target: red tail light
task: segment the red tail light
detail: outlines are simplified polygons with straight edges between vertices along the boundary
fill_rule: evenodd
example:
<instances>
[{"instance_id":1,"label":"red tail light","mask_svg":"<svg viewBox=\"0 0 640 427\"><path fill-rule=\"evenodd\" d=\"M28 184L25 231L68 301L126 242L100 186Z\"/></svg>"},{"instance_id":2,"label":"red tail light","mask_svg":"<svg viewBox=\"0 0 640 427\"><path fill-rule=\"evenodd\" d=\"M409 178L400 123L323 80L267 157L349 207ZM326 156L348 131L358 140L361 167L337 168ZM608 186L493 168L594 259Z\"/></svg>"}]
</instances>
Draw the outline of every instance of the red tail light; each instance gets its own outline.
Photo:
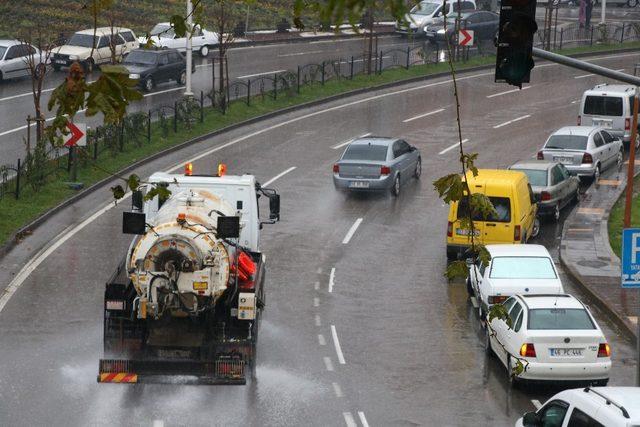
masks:
<instances>
[{"instance_id":1,"label":"red tail light","mask_svg":"<svg viewBox=\"0 0 640 427\"><path fill-rule=\"evenodd\" d=\"M625 121L625 130L630 130L631 126L631 120L630 118L626 118Z\"/></svg>"},{"instance_id":2,"label":"red tail light","mask_svg":"<svg viewBox=\"0 0 640 427\"><path fill-rule=\"evenodd\" d=\"M339 166L338 164L334 164L333 167L333 173L339 173Z\"/></svg>"},{"instance_id":3,"label":"red tail light","mask_svg":"<svg viewBox=\"0 0 640 427\"><path fill-rule=\"evenodd\" d=\"M530 358L534 358L536 357L536 353L534 345L531 343L526 343L521 346L520 353L522 357Z\"/></svg>"},{"instance_id":4,"label":"red tail light","mask_svg":"<svg viewBox=\"0 0 640 427\"><path fill-rule=\"evenodd\" d=\"M580 126L581 124L581 117L579 114L577 120L577 125Z\"/></svg>"},{"instance_id":5,"label":"red tail light","mask_svg":"<svg viewBox=\"0 0 640 427\"><path fill-rule=\"evenodd\" d=\"M603 343L599 345L598 353L598 357L610 357L611 353L611 352L609 344L605 343Z\"/></svg>"},{"instance_id":6,"label":"red tail light","mask_svg":"<svg viewBox=\"0 0 640 427\"><path fill-rule=\"evenodd\" d=\"M549 192L543 191L541 194L541 199L542 201L546 201L551 200L551 194Z\"/></svg>"},{"instance_id":7,"label":"red tail light","mask_svg":"<svg viewBox=\"0 0 640 427\"><path fill-rule=\"evenodd\" d=\"M514 228L514 241L520 241L522 236L521 235L521 227L520 225L516 225Z\"/></svg>"},{"instance_id":8,"label":"red tail light","mask_svg":"<svg viewBox=\"0 0 640 427\"><path fill-rule=\"evenodd\" d=\"M544 156L543 151L539 151L537 154L537 160L544 160Z\"/></svg>"},{"instance_id":9,"label":"red tail light","mask_svg":"<svg viewBox=\"0 0 640 427\"><path fill-rule=\"evenodd\" d=\"M450 221L449 220L447 227L447 237L452 237L453 233L453 223Z\"/></svg>"},{"instance_id":10,"label":"red tail light","mask_svg":"<svg viewBox=\"0 0 640 427\"><path fill-rule=\"evenodd\" d=\"M583 154L582 163L585 164L592 164L593 162L593 158L590 153L585 153Z\"/></svg>"},{"instance_id":11,"label":"red tail light","mask_svg":"<svg viewBox=\"0 0 640 427\"><path fill-rule=\"evenodd\" d=\"M390 168L386 166L382 166L380 172L381 175L389 175L391 172Z\"/></svg>"},{"instance_id":12,"label":"red tail light","mask_svg":"<svg viewBox=\"0 0 640 427\"><path fill-rule=\"evenodd\" d=\"M508 296L500 295L496 296L489 296L488 299L489 304L500 304L507 300L508 298Z\"/></svg>"}]
</instances>

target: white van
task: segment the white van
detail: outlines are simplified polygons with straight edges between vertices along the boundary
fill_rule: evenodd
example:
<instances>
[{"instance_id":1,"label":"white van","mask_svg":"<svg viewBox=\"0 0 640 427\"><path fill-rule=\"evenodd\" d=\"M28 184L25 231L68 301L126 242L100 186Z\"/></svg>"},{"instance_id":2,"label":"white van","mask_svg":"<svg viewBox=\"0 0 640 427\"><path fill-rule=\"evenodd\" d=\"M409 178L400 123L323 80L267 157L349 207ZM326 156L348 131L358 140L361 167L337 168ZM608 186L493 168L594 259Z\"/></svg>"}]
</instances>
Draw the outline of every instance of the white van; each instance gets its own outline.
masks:
<instances>
[{"instance_id":1,"label":"white van","mask_svg":"<svg viewBox=\"0 0 640 427\"><path fill-rule=\"evenodd\" d=\"M635 87L630 85L622 85L600 84L589 90L585 91L582 97L578 119L578 126L602 126L612 135L621 139L625 145L630 142L633 110L633 100L636 93ZM638 146L639 138L636 141L636 147Z\"/></svg>"},{"instance_id":2,"label":"white van","mask_svg":"<svg viewBox=\"0 0 640 427\"><path fill-rule=\"evenodd\" d=\"M458 2L446 3L446 9L443 9L443 2L436 0L423 0L412 8L402 21L397 22L395 28L395 33L405 34L424 35L424 26L435 24L443 21L444 14L458 13ZM476 0L460 0L460 12L466 12L476 10ZM453 6L451 9L451 3Z\"/></svg>"}]
</instances>

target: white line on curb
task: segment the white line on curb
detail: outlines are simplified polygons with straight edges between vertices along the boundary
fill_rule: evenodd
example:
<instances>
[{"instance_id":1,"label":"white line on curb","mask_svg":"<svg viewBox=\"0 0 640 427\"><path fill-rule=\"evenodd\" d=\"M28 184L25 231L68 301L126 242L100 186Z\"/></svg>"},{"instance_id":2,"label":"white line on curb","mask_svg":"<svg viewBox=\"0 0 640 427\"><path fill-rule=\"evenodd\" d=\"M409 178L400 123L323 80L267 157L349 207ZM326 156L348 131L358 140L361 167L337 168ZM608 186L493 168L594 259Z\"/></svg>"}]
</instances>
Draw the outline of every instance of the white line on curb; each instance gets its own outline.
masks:
<instances>
[{"instance_id":1,"label":"white line on curb","mask_svg":"<svg viewBox=\"0 0 640 427\"><path fill-rule=\"evenodd\" d=\"M358 411L358 415L363 426L364 427L369 427L369 425L365 416L364 412L360 411Z\"/></svg>"},{"instance_id":2,"label":"white line on curb","mask_svg":"<svg viewBox=\"0 0 640 427\"><path fill-rule=\"evenodd\" d=\"M256 77L260 76L265 75L280 73L285 71L287 70L273 70L275 71L271 71L253 74L240 76L236 77L239 79L243 79L247 78Z\"/></svg>"},{"instance_id":3,"label":"white line on curb","mask_svg":"<svg viewBox=\"0 0 640 427\"><path fill-rule=\"evenodd\" d=\"M403 123L407 123L421 118L427 117L427 116L439 113L445 110L446 109L443 108L422 114L403 120Z\"/></svg>"},{"instance_id":4,"label":"white line on curb","mask_svg":"<svg viewBox=\"0 0 640 427\"><path fill-rule=\"evenodd\" d=\"M459 142L457 142L455 143L443 150L438 153L440 155L444 154L453 149L459 146ZM463 144L468 142L468 139L463 139L462 141L462 145Z\"/></svg>"},{"instance_id":5,"label":"white line on curb","mask_svg":"<svg viewBox=\"0 0 640 427\"><path fill-rule=\"evenodd\" d=\"M532 86L524 86L526 87L522 87L522 89L515 89L502 92L490 95L487 95L486 98L491 98L508 94L516 92L520 92L521 90L525 90L530 88Z\"/></svg>"},{"instance_id":6,"label":"white line on curb","mask_svg":"<svg viewBox=\"0 0 640 427\"><path fill-rule=\"evenodd\" d=\"M342 364L346 364L341 348L338 338L336 329L334 325L331 325L331 332L339 363Z\"/></svg>"},{"instance_id":7,"label":"white line on curb","mask_svg":"<svg viewBox=\"0 0 640 427\"><path fill-rule=\"evenodd\" d=\"M345 146L349 144L355 140L359 138L363 138L368 136L372 134L370 133L366 133L361 135L347 140L336 145L331 147L333 149L338 149Z\"/></svg>"},{"instance_id":8,"label":"white line on curb","mask_svg":"<svg viewBox=\"0 0 640 427\"><path fill-rule=\"evenodd\" d=\"M295 165L294 167L290 167L290 168L277 175L271 179L262 184L263 187L266 187L276 181L276 180L289 173L296 169Z\"/></svg>"},{"instance_id":9,"label":"white line on curb","mask_svg":"<svg viewBox=\"0 0 640 427\"><path fill-rule=\"evenodd\" d=\"M328 291L330 293L332 293L334 284L335 272L335 268L332 268L330 274L329 280Z\"/></svg>"},{"instance_id":10,"label":"white line on curb","mask_svg":"<svg viewBox=\"0 0 640 427\"><path fill-rule=\"evenodd\" d=\"M531 117L530 115L526 115L519 117L503 123L493 126L494 129L500 128L508 125L521 120Z\"/></svg>"},{"instance_id":11,"label":"white line on curb","mask_svg":"<svg viewBox=\"0 0 640 427\"><path fill-rule=\"evenodd\" d=\"M348 244L351 239L359 226L363 220L363 218L358 218L351 227L348 232L344 238L342 242L342 244Z\"/></svg>"}]
</instances>

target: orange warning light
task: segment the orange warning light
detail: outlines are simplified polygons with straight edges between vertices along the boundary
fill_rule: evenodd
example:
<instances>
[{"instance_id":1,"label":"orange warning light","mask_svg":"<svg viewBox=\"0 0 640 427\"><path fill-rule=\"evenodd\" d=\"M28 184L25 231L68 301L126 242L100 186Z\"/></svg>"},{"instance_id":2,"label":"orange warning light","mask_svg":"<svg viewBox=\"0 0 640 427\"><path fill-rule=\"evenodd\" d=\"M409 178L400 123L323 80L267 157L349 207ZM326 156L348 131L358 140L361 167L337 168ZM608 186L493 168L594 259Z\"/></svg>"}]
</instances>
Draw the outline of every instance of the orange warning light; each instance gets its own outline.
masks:
<instances>
[{"instance_id":1,"label":"orange warning light","mask_svg":"<svg viewBox=\"0 0 640 427\"><path fill-rule=\"evenodd\" d=\"M187 176L191 176L193 172L193 166L191 162L185 164L185 175Z\"/></svg>"},{"instance_id":2,"label":"orange warning light","mask_svg":"<svg viewBox=\"0 0 640 427\"><path fill-rule=\"evenodd\" d=\"M227 167L226 164L222 163L221 162L218 166L218 176L221 177L225 175L227 171Z\"/></svg>"}]
</instances>

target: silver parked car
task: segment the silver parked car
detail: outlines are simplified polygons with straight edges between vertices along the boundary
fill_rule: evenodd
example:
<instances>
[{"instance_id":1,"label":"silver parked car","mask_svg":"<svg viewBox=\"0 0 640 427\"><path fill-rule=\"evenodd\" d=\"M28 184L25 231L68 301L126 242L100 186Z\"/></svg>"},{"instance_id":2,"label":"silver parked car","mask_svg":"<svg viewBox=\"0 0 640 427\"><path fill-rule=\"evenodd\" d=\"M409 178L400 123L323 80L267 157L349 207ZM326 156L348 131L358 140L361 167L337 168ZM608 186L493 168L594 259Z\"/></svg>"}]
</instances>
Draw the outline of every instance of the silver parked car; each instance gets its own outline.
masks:
<instances>
[{"instance_id":1,"label":"silver parked car","mask_svg":"<svg viewBox=\"0 0 640 427\"><path fill-rule=\"evenodd\" d=\"M28 76L30 75L30 68L28 64L29 56L33 54L34 63L36 71L45 68L37 66L41 63L40 52L36 48L28 44L23 43L17 40L0 40L0 82L7 79Z\"/></svg>"},{"instance_id":2,"label":"silver parked car","mask_svg":"<svg viewBox=\"0 0 640 427\"><path fill-rule=\"evenodd\" d=\"M380 137L368 137L355 140L349 144L339 161L333 165L333 180L336 188L342 190L390 190L393 195L399 195L402 184L412 177L419 178L421 174L421 158L419 150L401 139Z\"/></svg>"},{"instance_id":3,"label":"silver parked car","mask_svg":"<svg viewBox=\"0 0 640 427\"><path fill-rule=\"evenodd\" d=\"M604 128L599 126L568 126L555 131L548 139L542 149L537 154L538 160L549 160L561 163L573 174L582 177L590 177L598 179L602 171L612 166L620 165L623 160L623 148L622 141L615 137Z\"/></svg>"},{"instance_id":4,"label":"silver parked car","mask_svg":"<svg viewBox=\"0 0 640 427\"><path fill-rule=\"evenodd\" d=\"M579 178L571 175L565 166L560 163L548 161L523 161L513 165L508 169L521 171L527 175L534 194L538 202L538 213L544 215L549 215L557 221L560 217L560 210L572 202L577 202L579 199Z\"/></svg>"}]
</instances>

